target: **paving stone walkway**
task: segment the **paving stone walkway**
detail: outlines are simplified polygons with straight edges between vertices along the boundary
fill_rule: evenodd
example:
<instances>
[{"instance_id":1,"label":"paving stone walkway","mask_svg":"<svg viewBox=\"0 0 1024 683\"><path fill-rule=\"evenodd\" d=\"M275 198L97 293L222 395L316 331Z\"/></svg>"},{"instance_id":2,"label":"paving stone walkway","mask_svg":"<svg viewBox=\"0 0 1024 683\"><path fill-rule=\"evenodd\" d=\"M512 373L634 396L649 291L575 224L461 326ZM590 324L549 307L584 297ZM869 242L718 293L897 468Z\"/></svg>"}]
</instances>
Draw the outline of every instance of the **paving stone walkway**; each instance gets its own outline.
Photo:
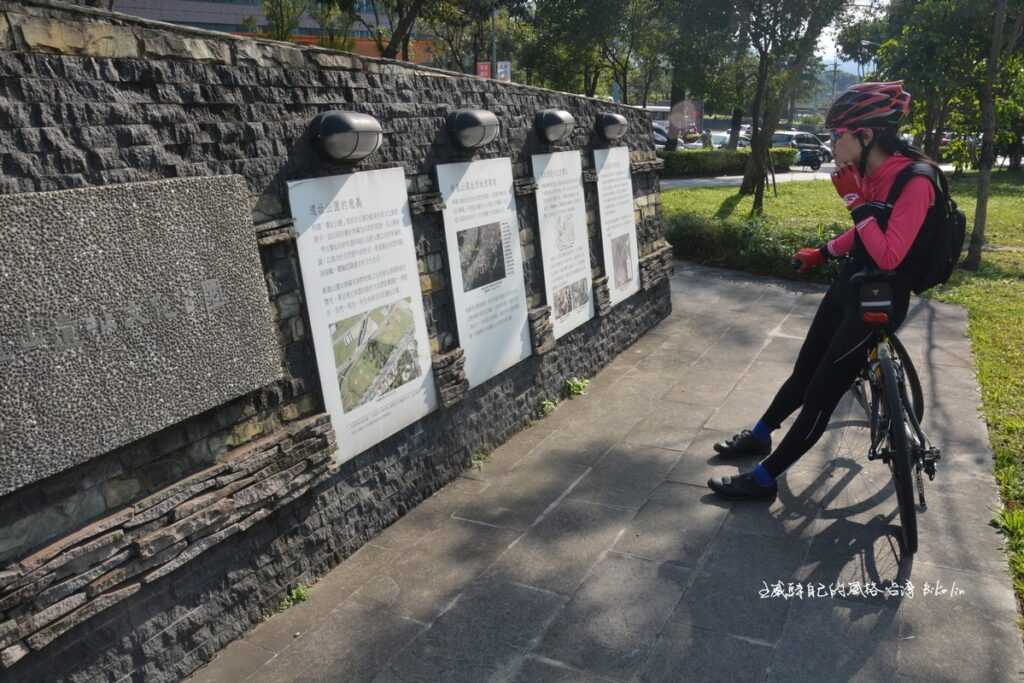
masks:
<instances>
[{"instance_id":1,"label":"paving stone walkway","mask_svg":"<svg viewBox=\"0 0 1024 683\"><path fill-rule=\"evenodd\" d=\"M749 469L755 462L721 461L710 444L756 421L788 372L824 289L678 263L672 281L674 313L593 379L585 396L562 403L552 415L521 433L374 539L312 587L310 599L269 619L190 678L194 683L240 681L516 682L581 681L1020 681L1024 672L1024 648L1016 621L1018 614L999 534L988 523L999 503L962 308L916 300L900 336L915 358L926 396L926 429L945 454L935 481L926 483L929 509L920 516L920 550L914 558L901 558L895 497L885 464L867 461L865 418L848 394L819 444L783 475L775 503L720 502L704 487L708 476ZM915 596L817 596L837 586L912 582ZM761 590L779 581L814 585L815 597L761 597ZM926 585L947 590L943 595L924 594Z\"/></svg>"}]
</instances>

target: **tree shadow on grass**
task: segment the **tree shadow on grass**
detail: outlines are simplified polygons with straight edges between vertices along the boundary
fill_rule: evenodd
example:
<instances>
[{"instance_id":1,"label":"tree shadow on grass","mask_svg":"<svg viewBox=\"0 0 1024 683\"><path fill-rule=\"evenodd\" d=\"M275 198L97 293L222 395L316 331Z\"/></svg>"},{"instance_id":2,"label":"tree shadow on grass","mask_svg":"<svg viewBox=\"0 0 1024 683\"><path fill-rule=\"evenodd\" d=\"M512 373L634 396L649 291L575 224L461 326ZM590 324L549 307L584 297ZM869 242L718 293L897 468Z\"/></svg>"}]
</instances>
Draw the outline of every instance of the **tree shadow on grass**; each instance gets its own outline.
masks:
<instances>
[{"instance_id":1,"label":"tree shadow on grass","mask_svg":"<svg viewBox=\"0 0 1024 683\"><path fill-rule=\"evenodd\" d=\"M744 196L737 192L737 193L726 198L719 207L714 215L717 219L724 219L731 216Z\"/></svg>"}]
</instances>

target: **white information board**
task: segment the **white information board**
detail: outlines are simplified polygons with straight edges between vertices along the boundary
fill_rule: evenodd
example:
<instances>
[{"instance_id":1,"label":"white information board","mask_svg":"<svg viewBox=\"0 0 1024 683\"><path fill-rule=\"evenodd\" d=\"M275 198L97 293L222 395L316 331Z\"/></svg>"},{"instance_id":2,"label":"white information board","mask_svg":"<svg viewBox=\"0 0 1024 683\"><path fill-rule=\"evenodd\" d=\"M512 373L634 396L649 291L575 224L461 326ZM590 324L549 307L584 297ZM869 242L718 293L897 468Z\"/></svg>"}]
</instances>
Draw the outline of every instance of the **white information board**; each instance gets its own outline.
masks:
<instances>
[{"instance_id":1,"label":"white information board","mask_svg":"<svg viewBox=\"0 0 1024 683\"><path fill-rule=\"evenodd\" d=\"M610 304L613 306L640 290L639 259L634 209L633 189L630 168L629 151L627 147L615 147L594 151L597 180L599 211L605 266L610 296Z\"/></svg>"},{"instance_id":2,"label":"white information board","mask_svg":"<svg viewBox=\"0 0 1024 683\"><path fill-rule=\"evenodd\" d=\"M346 461L434 410L437 402L404 173L401 167L289 182L288 186L312 334L326 408L337 434L339 460Z\"/></svg>"},{"instance_id":3,"label":"white information board","mask_svg":"<svg viewBox=\"0 0 1024 683\"><path fill-rule=\"evenodd\" d=\"M547 301L551 308L554 336L559 338L592 318L594 314L591 265L580 151L569 151L532 156L533 173L539 188L536 193L542 257Z\"/></svg>"},{"instance_id":4,"label":"white information board","mask_svg":"<svg viewBox=\"0 0 1024 683\"><path fill-rule=\"evenodd\" d=\"M465 373L470 387L475 387L532 354L517 216L510 158L499 158L479 161L438 165L437 171L438 182L445 205L443 215L455 310L460 342L465 354Z\"/></svg>"}]
</instances>

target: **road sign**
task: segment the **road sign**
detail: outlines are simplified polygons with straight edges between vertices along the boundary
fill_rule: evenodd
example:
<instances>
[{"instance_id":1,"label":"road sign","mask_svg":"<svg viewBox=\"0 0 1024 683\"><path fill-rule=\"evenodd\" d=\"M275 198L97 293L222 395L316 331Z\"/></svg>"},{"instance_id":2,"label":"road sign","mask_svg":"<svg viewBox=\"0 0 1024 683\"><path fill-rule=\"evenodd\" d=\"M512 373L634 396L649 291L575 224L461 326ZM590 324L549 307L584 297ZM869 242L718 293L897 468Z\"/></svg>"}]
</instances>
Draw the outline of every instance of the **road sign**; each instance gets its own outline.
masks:
<instances>
[{"instance_id":1,"label":"road sign","mask_svg":"<svg viewBox=\"0 0 1024 683\"><path fill-rule=\"evenodd\" d=\"M476 62L476 76L483 78L491 78L491 66L490 62Z\"/></svg>"},{"instance_id":2,"label":"road sign","mask_svg":"<svg viewBox=\"0 0 1024 683\"><path fill-rule=\"evenodd\" d=\"M509 82L511 81L511 61L500 61L496 63L497 69L497 80Z\"/></svg>"}]
</instances>

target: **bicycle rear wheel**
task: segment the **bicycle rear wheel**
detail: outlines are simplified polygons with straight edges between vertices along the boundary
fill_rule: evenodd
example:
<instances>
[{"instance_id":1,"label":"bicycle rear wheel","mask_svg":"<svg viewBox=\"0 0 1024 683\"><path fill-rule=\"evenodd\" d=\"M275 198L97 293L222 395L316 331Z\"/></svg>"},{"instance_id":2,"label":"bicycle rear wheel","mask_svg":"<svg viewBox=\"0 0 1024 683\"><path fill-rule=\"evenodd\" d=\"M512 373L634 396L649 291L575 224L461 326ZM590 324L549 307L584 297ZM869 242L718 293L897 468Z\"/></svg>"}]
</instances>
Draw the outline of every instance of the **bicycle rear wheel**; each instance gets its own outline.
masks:
<instances>
[{"instance_id":1,"label":"bicycle rear wheel","mask_svg":"<svg viewBox=\"0 0 1024 683\"><path fill-rule=\"evenodd\" d=\"M911 458L907 436L904 414L904 409L899 387L899 380L887 347L883 343L880 350L879 359L884 384L883 407L887 424L887 439L889 448L888 461L892 474L897 496L904 549L908 554L916 553L918 545L916 510L911 464Z\"/></svg>"},{"instance_id":2,"label":"bicycle rear wheel","mask_svg":"<svg viewBox=\"0 0 1024 683\"><path fill-rule=\"evenodd\" d=\"M890 339L898 355L903 368L906 381L909 385L914 413L917 419L919 426L923 420L924 404L923 393L919 378L915 368L906 349L896 335L890 335Z\"/></svg>"}]
</instances>

